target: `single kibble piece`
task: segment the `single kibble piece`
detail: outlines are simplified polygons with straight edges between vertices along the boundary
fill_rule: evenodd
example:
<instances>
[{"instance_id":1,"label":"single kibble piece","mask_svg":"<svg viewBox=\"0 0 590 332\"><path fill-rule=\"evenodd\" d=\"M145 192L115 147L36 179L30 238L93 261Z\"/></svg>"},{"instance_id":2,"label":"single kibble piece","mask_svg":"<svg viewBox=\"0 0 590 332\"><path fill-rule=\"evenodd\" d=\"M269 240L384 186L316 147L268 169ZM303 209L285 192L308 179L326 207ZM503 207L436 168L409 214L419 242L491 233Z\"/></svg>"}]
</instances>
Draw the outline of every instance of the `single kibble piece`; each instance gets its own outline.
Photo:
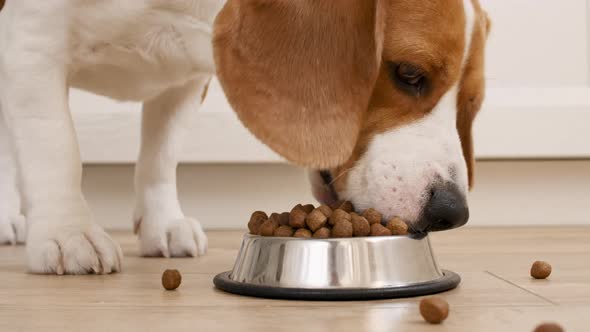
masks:
<instances>
[{"instance_id":1,"label":"single kibble piece","mask_svg":"<svg viewBox=\"0 0 590 332\"><path fill-rule=\"evenodd\" d=\"M353 229L353 236L358 237L362 237L367 236L370 234L371 230L370 225L367 219L355 213L351 213L351 221Z\"/></svg>"},{"instance_id":2,"label":"single kibble piece","mask_svg":"<svg viewBox=\"0 0 590 332\"><path fill-rule=\"evenodd\" d=\"M327 222L327 217L318 209L314 209L312 212L307 215L306 220L307 227L312 231L314 232L319 229L325 226Z\"/></svg>"},{"instance_id":3,"label":"single kibble piece","mask_svg":"<svg viewBox=\"0 0 590 332\"><path fill-rule=\"evenodd\" d=\"M302 209L294 208L291 212L289 218L289 225L294 228L304 228L306 225L305 221L307 214Z\"/></svg>"},{"instance_id":4,"label":"single kibble piece","mask_svg":"<svg viewBox=\"0 0 590 332\"><path fill-rule=\"evenodd\" d=\"M331 206L332 210L341 209L347 212L348 213L350 213L354 211L354 207L352 203L349 201L339 201L337 202Z\"/></svg>"},{"instance_id":5,"label":"single kibble piece","mask_svg":"<svg viewBox=\"0 0 590 332\"><path fill-rule=\"evenodd\" d=\"M180 273L178 270L174 269L166 269L162 275L162 283L163 287L167 290L174 290L178 288L180 286L182 278Z\"/></svg>"},{"instance_id":6,"label":"single kibble piece","mask_svg":"<svg viewBox=\"0 0 590 332\"><path fill-rule=\"evenodd\" d=\"M332 213L329 219L329 224L333 226L334 225L338 222L341 221L351 221L351 215L345 211L341 209L337 209L332 212Z\"/></svg>"},{"instance_id":7,"label":"single kibble piece","mask_svg":"<svg viewBox=\"0 0 590 332\"><path fill-rule=\"evenodd\" d=\"M338 221L333 227L331 232L331 236L335 238L341 238L352 237L353 235L353 226L352 222L346 221Z\"/></svg>"},{"instance_id":8,"label":"single kibble piece","mask_svg":"<svg viewBox=\"0 0 590 332\"><path fill-rule=\"evenodd\" d=\"M279 217L279 224L282 226L288 226L289 224L290 213L288 212L283 212L285 213L281 213Z\"/></svg>"},{"instance_id":9,"label":"single kibble piece","mask_svg":"<svg viewBox=\"0 0 590 332\"><path fill-rule=\"evenodd\" d=\"M428 322L432 324L439 324L443 322L448 316L449 312L449 304L443 299L439 297L430 297L423 299L420 303L420 312L423 318Z\"/></svg>"},{"instance_id":10,"label":"single kibble piece","mask_svg":"<svg viewBox=\"0 0 590 332\"><path fill-rule=\"evenodd\" d=\"M294 206L292 210L298 209L300 210L304 210L303 207L303 205L301 204L296 204L298 205Z\"/></svg>"},{"instance_id":11,"label":"single kibble piece","mask_svg":"<svg viewBox=\"0 0 590 332\"><path fill-rule=\"evenodd\" d=\"M312 232L309 230L305 228L301 228L296 230L293 236L293 237L300 238L311 238L312 236Z\"/></svg>"},{"instance_id":12,"label":"single kibble piece","mask_svg":"<svg viewBox=\"0 0 590 332\"><path fill-rule=\"evenodd\" d=\"M538 325L533 332L564 332L564 329L559 325L555 323L544 323L539 325Z\"/></svg>"},{"instance_id":13,"label":"single kibble piece","mask_svg":"<svg viewBox=\"0 0 590 332\"><path fill-rule=\"evenodd\" d=\"M340 206L345 202L343 201L337 201L335 202L334 202L329 205L332 210L335 210L340 208Z\"/></svg>"},{"instance_id":14,"label":"single kibble piece","mask_svg":"<svg viewBox=\"0 0 590 332\"><path fill-rule=\"evenodd\" d=\"M315 206L312 204L307 204L302 207L302 208L305 212L309 214L310 213L315 209Z\"/></svg>"},{"instance_id":15,"label":"single kibble piece","mask_svg":"<svg viewBox=\"0 0 590 332\"><path fill-rule=\"evenodd\" d=\"M387 228L391 231L392 235L399 235L397 236L403 235L407 235L408 233L408 225L401 219L397 217L394 218L390 220L389 220L387 224Z\"/></svg>"},{"instance_id":16,"label":"single kibble piece","mask_svg":"<svg viewBox=\"0 0 590 332\"><path fill-rule=\"evenodd\" d=\"M269 217L269 219L273 219L274 220L278 223L280 224L280 214L276 213L272 213Z\"/></svg>"},{"instance_id":17,"label":"single kibble piece","mask_svg":"<svg viewBox=\"0 0 590 332\"><path fill-rule=\"evenodd\" d=\"M546 262L542 261L535 261L532 266L530 272L530 274L533 278L538 279L545 279L549 277L552 271L552 268L550 264Z\"/></svg>"},{"instance_id":18,"label":"single kibble piece","mask_svg":"<svg viewBox=\"0 0 590 332\"><path fill-rule=\"evenodd\" d=\"M331 237L331 233L330 229L326 227L323 227L314 232L313 237L314 238L324 239L329 238Z\"/></svg>"},{"instance_id":19,"label":"single kibble piece","mask_svg":"<svg viewBox=\"0 0 590 332\"><path fill-rule=\"evenodd\" d=\"M257 235L259 234L259 229L263 222L267 220L268 218L267 214L261 211L257 211L252 214L249 222L248 225L249 231L250 229L250 234Z\"/></svg>"},{"instance_id":20,"label":"single kibble piece","mask_svg":"<svg viewBox=\"0 0 590 332\"><path fill-rule=\"evenodd\" d=\"M325 216L329 218L331 215L332 214L332 210L329 206L325 205L321 205L316 209L319 209Z\"/></svg>"},{"instance_id":21,"label":"single kibble piece","mask_svg":"<svg viewBox=\"0 0 590 332\"><path fill-rule=\"evenodd\" d=\"M371 230L370 235L373 236L390 236L392 235L390 230L384 226L379 223L377 224L372 224L371 226Z\"/></svg>"},{"instance_id":22,"label":"single kibble piece","mask_svg":"<svg viewBox=\"0 0 590 332\"><path fill-rule=\"evenodd\" d=\"M278 237L289 237L293 236L294 232L294 229L291 227L287 225L282 225L280 226L274 230L273 236Z\"/></svg>"},{"instance_id":23,"label":"single kibble piece","mask_svg":"<svg viewBox=\"0 0 590 332\"><path fill-rule=\"evenodd\" d=\"M382 217L381 213L380 213L376 210L372 208L369 208L363 212L362 216L372 225L372 224L381 223Z\"/></svg>"},{"instance_id":24,"label":"single kibble piece","mask_svg":"<svg viewBox=\"0 0 590 332\"><path fill-rule=\"evenodd\" d=\"M264 222L260 227L260 235L263 236L273 236L274 232L279 226L278 218L270 218Z\"/></svg>"}]
</instances>

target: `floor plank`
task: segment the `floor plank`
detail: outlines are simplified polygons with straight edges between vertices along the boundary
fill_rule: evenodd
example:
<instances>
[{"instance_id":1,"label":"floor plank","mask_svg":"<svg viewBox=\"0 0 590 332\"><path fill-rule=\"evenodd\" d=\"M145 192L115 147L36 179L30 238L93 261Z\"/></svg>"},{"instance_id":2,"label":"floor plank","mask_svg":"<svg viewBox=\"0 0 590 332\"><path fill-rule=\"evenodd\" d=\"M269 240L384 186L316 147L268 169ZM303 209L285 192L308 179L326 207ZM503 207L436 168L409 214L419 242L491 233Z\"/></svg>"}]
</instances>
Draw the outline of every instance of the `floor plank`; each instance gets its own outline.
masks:
<instances>
[{"instance_id":1,"label":"floor plank","mask_svg":"<svg viewBox=\"0 0 590 332\"><path fill-rule=\"evenodd\" d=\"M340 331L531 331L536 324L545 320L558 321L570 331L585 331L590 302L590 227L561 228L467 228L455 231L432 234L431 239L441 266L459 273L463 280L459 288L441 295L451 304L451 317L441 326L431 326L422 322L418 312L419 298L368 302L310 302L270 300L242 297L224 293L213 288L212 279L215 274L230 269L239 247L242 231L224 231L210 232L210 248L208 256L192 259L138 258L135 238L129 233L114 233L114 237L122 244L126 257L123 273L107 276L38 276L24 273L24 247L0 247L0 331L40 330L47 331L102 331L106 330L143 331L172 330L176 331L217 330ZM178 268L183 274L183 284L177 292L167 292L161 289L160 274L167 268ZM553 266L554 272L548 280L533 280L528 275L531 263L538 259L548 260Z\"/></svg>"}]
</instances>

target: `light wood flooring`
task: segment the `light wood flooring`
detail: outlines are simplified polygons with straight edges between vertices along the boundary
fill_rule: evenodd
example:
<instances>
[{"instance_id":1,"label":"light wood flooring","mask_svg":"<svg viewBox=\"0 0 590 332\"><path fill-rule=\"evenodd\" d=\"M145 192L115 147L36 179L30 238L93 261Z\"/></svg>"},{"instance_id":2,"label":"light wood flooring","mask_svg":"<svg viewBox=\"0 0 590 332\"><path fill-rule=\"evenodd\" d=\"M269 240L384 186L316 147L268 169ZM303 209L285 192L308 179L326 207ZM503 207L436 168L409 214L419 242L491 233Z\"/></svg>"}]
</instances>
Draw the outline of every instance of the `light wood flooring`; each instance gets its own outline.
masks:
<instances>
[{"instance_id":1,"label":"light wood flooring","mask_svg":"<svg viewBox=\"0 0 590 332\"><path fill-rule=\"evenodd\" d=\"M202 258L182 259L138 258L135 237L128 233L114 233L115 238L121 243L126 256L123 273L106 276L42 276L26 274L24 270L24 247L0 247L0 331L196 331L430 331L477 332L532 331L537 324L544 321L557 321L568 331L590 331L590 227L539 228L469 228L433 234L431 239L441 267L458 272L464 278L459 288L441 295L451 304L451 314L445 323L436 327L423 322L418 311L419 298L364 302L305 302L270 300L236 296L213 289L212 279L215 274L231 268L241 240L242 231L209 231L210 246L208 255ZM160 283L161 272L167 268L178 268L184 277L182 285L177 291L169 292L163 290ZM534 260L545 260L553 264L553 273L548 280L532 280L528 273Z\"/></svg>"}]
</instances>

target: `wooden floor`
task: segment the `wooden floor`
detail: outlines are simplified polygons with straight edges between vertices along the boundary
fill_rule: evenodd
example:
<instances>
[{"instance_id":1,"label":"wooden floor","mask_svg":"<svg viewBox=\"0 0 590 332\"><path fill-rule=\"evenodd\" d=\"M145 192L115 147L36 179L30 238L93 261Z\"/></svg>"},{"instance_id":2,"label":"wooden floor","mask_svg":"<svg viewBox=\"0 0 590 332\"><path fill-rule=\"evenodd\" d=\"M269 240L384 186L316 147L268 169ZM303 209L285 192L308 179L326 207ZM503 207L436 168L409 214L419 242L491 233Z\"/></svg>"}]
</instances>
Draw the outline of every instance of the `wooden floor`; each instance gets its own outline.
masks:
<instances>
[{"instance_id":1,"label":"wooden floor","mask_svg":"<svg viewBox=\"0 0 590 332\"><path fill-rule=\"evenodd\" d=\"M441 266L459 273L464 278L459 288L441 295L452 305L449 319L441 326L431 326L422 321L417 308L419 298L365 302L300 302L257 299L226 294L213 288L212 279L215 274L231 267L240 242L241 232L210 232L210 250L206 257L191 259L149 259L137 257L135 240L131 234L119 233L114 236L122 243L126 256L123 273L109 276L40 276L25 274L23 265L24 247L0 247L0 331L196 331L413 331L460 331L471 332L530 331L541 321L557 321L569 331L590 331L590 228L472 228L435 234L431 238ZM165 292L160 285L161 272L167 268L177 268L183 273L183 283L179 291ZM531 262L539 259L549 261L553 266L553 273L549 280L533 280L528 276Z\"/></svg>"}]
</instances>

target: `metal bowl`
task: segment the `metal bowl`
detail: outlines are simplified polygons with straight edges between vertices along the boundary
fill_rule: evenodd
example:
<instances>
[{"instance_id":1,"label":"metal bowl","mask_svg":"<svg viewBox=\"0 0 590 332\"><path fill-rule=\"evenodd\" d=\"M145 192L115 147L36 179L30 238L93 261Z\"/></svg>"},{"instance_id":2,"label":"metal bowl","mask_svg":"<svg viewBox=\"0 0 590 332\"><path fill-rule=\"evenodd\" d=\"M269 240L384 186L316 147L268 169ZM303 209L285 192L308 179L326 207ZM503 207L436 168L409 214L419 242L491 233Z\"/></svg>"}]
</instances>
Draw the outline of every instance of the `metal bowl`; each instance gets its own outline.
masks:
<instances>
[{"instance_id":1,"label":"metal bowl","mask_svg":"<svg viewBox=\"0 0 590 332\"><path fill-rule=\"evenodd\" d=\"M216 287L227 292L258 297L309 300L360 300L394 298L424 295L442 292L456 287L460 282L460 278L456 273L439 269L434 256L428 236L417 237L405 236L371 237L324 239L313 239L266 237L245 235L239 253L232 270L217 275L214 280Z\"/></svg>"}]
</instances>

